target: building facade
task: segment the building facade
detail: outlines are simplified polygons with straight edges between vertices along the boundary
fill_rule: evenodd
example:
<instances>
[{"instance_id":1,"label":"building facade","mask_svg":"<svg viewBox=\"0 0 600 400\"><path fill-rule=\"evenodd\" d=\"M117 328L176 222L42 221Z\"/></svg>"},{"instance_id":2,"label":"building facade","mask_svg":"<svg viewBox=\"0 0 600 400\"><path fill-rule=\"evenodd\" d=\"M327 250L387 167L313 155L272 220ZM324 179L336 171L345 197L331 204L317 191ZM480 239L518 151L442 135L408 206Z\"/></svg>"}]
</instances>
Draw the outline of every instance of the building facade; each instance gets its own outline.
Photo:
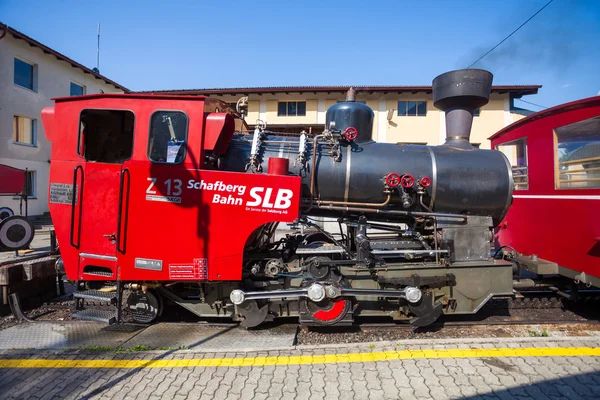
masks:
<instances>
[{"instance_id":1,"label":"building facade","mask_svg":"<svg viewBox=\"0 0 600 400\"><path fill-rule=\"evenodd\" d=\"M311 129L315 132L321 132L325 127L326 110L337 102L344 101L348 86L334 87L281 87L259 88L209 89L160 91L160 93L177 94L203 95L219 99L234 106L238 99L244 96L248 96L248 114L245 120L252 128L258 119L267 124L267 129L288 132L298 132ZM374 110L373 139L379 142L413 144L439 145L445 141L445 114L434 107L431 86L377 86L373 87L355 86L356 94L356 101L362 101ZM523 96L536 94L541 85L530 85L526 86L493 86L490 102L475 113L470 142L482 148L490 148L489 136L531 112L514 106L514 100Z\"/></svg>"},{"instance_id":2,"label":"building facade","mask_svg":"<svg viewBox=\"0 0 600 400\"><path fill-rule=\"evenodd\" d=\"M0 24L0 163L28 171L27 175L28 211L29 215L38 215L48 211L48 184L51 144L46 139L40 113L44 107L53 105L52 98L74 95L101 93L126 93L126 88L11 28ZM0 207L9 207L18 214L20 200L18 196L1 196Z\"/></svg>"},{"instance_id":3,"label":"building facade","mask_svg":"<svg viewBox=\"0 0 600 400\"><path fill-rule=\"evenodd\" d=\"M0 163L21 169L27 169L26 189L30 216L48 212L47 197L51 143L46 140L41 117L42 108L53 105L51 98L85 94L130 92L125 87L55 51L18 31L0 23ZM203 95L226 102L233 106L242 97L248 97L248 113L246 120L251 129L259 120L266 124L268 129L291 133L305 131L320 132L324 130L327 109L337 102L344 101L348 86L275 87L175 90L159 91L166 94ZM355 86L357 101L363 102L374 110L373 137L377 142L438 145L445 141L445 115L433 106L431 86ZM514 106L514 100L523 96L536 94L541 85L521 86L493 86L490 103L478 111L473 122L471 142L482 148L491 148L487 137L529 113ZM20 197L0 197L0 207L8 206L16 213L19 209Z\"/></svg>"}]
</instances>

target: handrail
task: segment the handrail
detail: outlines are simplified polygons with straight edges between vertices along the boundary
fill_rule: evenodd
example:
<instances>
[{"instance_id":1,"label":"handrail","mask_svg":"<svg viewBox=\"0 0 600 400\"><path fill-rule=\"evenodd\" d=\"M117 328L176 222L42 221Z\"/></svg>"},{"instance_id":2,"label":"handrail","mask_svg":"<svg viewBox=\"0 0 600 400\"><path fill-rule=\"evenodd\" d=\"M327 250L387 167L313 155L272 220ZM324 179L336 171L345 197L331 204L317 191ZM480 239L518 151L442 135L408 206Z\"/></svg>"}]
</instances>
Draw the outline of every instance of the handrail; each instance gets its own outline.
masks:
<instances>
[{"instance_id":1,"label":"handrail","mask_svg":"<svg viewBox=\"0 0 600 400\"><path fill-rule=\"evenodd\" d=\"M563 180L559 180L559 183L576 183L589 182L593 182L600 181L600 178L590 178L586 179L577 179L569 180L571 179Z\"/></svg>"},{"instance_id":2,"label":"handrail","mask_svg":"<svg viewBox=\"0 0 600 400\"><path fill-rule=\"evenodd\" d=\"M81 169L82 175L81 194L79 203L80 203L79 221L81 221L81 203L83 196L83 180L84 174L83 168L80 164L74 168L73 179L73 188L71 204L72 208L71 209L70 234L70 243L72 247L79 248L80 240L80 234L81 230L79 225L78 227L77 244L75 244L74 239L75 211L75 207L77 202L77 175L79 169Z\"/></svg>"},{"instance_id":3,"label":"handrail","mask_svg":"<svg viewBox=\"0 0 600 400\"><path fill-rule=\"evenodd\" d=\"M600 171L600 167L595 167L593 168L568 170L560 171L561 176L563 174L567 175L568 174L583 173L596 171Z\"/></svg>"},{"instance_id":4,"label":"handrail","mask_svg":"<svg viewBox=\"0 0 600 400\"><path fill-rule=\"evenodd\" d=\"M559 162L559 166L560 165L579 164L584 163L600 162L600 156L596 157L593 157L567 161Z\"/></svg>"},{"instance_id":5,"label":"handrail","mask_svg":"<svg viewBox=\"0 0 600 400\"><path fill-rule=\"evenodd\" d=\"M121 171L119 193L118 211L117 232L116 238L117 244L117 251L125 255L126 249L126 232L128 217L129 197L130 183L131 182L129 169L125 168ZM127 191L126 189L127 197L125 208L126 212L125 213L124 226L123 230L121 229L122 223L123 195L124 183L124 179L126 173L127 175ZM121 242L123 242L123 246L121 248ZM120 239L123 238L123 241Z\"/></svg>"}]
</instances>

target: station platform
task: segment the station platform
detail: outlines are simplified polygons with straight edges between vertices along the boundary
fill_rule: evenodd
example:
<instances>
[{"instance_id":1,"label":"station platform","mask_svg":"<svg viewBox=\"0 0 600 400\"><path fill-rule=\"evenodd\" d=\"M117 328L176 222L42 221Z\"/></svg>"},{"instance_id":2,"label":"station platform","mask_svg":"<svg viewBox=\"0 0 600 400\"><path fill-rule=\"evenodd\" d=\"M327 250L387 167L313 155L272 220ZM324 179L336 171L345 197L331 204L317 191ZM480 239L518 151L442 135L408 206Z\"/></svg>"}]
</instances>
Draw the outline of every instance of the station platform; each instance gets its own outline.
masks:
<instances>
[{"instance_id":1,"label":"station platform","mask_svg":"<svg viewBox=\"0 0 600 400\"><path fill-rule=\"evenodd\" d=\"M225 344L222 349L197 347L189 350L173 349L147 351L140 347L123 350L90 349L72 350L40 349L0 350L0 392L3 398L163 399L359 399L538 398L600 399L600 337L557 337L470 339L408 340L400 342L388 342L310 346L279 346L273 341L270 347L252 348L234 330L228 338L237 348Z\"/></svg>"}]
</instances>

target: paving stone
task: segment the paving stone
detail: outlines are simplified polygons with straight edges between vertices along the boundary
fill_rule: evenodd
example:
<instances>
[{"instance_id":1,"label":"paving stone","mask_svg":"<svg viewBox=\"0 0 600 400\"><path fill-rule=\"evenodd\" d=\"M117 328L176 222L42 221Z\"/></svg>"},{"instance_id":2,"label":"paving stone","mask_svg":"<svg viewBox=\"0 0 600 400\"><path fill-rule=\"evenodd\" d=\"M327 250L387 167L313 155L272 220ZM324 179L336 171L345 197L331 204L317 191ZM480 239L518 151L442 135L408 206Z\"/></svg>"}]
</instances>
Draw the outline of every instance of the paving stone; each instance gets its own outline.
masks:
<instances>
[{"instance_id":1,"label":"paving stone","mask_svg":"<svg viewBox=\"0 0 600 400\"><path fill-rule=\"evenodd\" d=\"M195 367L128 369L0 369L0 397L43 399L59 398L114 399L144 399L159 398L185 400L202 398L209 399L356 399L475 398L505 399L516 398L555 398L588 399L600 398L600 357L492 357L488 358L426 359L409 359L385 360L376 362L288 365L271 365L252 367ZM101 360L154 359L170 360L251 357L248 353L228 351L217 353L170 352L157 354L152 352L128 353L33 354L36 358ZM318 357L323 355L378 351L396 348L389 346L371 350L343 345L338 348L304 350L300 349L254 352L255 357L284 357L303 355ZM483 343L457 343L455 347L470 348L508 347L508 344ZM0 359L12 358L31 359L32 354L22 353L1 353ZM600 339L595 341L575 342L579 346L600 347ZM434 347L441 351L451 345L439 344ZM564 342L548 342L548 347L556 347ZM534 347L531 342L520 342L521 347ZM433 346L418 345L418 349L427 349Z\"/></svg>"}]
</instances>

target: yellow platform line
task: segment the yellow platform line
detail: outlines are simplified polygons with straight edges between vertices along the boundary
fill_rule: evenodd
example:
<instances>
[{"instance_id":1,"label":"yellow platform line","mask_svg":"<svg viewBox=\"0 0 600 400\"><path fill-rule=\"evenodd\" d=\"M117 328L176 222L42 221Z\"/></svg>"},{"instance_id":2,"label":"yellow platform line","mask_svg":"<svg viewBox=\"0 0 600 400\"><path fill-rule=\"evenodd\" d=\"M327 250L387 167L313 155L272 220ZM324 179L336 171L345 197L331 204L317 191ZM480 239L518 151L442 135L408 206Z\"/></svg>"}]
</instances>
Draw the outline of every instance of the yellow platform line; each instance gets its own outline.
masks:
<instances>
[{"instance_id":1,"label":"yellow platform line","mask_svg":"<svg viewBox=\"0 0 600 400\"><path fill-rule=\"evenodd\" d=\"M590 347L548 348L505 348L483 349L451 349L429 350L406 350L322 355L308 356L277 356L255 357L216 358L164 360L158 359L136 360L109 360L25 359L0 359L0 368L89 368L93 369L106 368L131 369L146 368L220 367L267 366L345 363L372 362L405 359L477 358L514 357L588 357L593 356L600 357L600 348Z\"/></svg>"}]
</instances>

